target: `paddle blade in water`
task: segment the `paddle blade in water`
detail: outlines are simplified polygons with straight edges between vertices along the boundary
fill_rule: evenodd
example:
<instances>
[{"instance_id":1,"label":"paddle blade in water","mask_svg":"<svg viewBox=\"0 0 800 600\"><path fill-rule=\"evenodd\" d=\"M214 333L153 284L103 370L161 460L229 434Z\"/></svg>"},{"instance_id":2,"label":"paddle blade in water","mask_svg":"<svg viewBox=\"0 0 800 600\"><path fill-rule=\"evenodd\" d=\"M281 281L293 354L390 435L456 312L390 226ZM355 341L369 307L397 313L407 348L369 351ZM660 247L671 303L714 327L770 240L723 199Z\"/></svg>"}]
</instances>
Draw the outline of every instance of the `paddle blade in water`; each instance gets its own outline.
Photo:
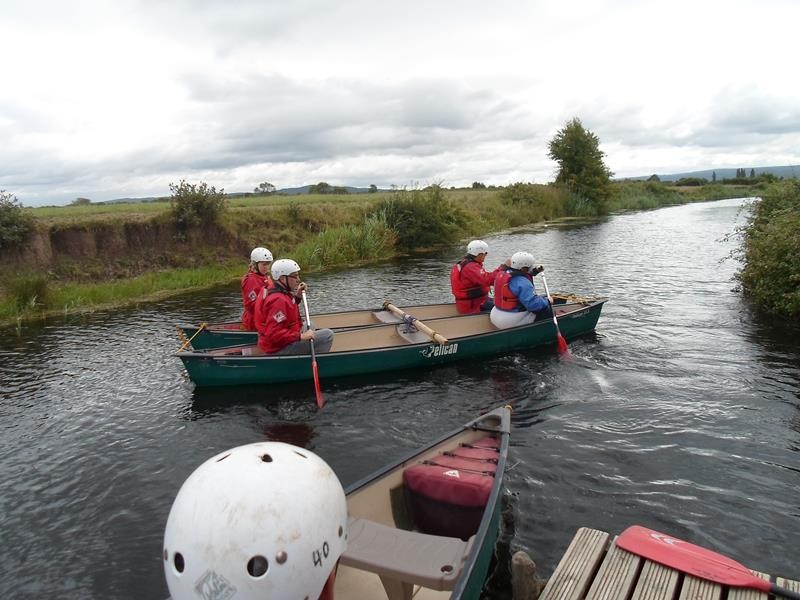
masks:
<instances>
[{"instance_id":1,"label":"paddle blade in water","mask_svg":"<svg viewBox=\"0 0 800 600\"><path fill-rule=\"evenodd\" d=\"M318 372L318 367L315 359L312 364L312 370L315 390L317 406L321 409L324 405L325 401L321 391L320 382Z\"/></svg>"},{"instance_id":2,"label":"paddle blade in water","mask_svg":"<svg viewBox=\"0 0 800 600\"><path fill-rule=\"evenodd\" d=\"M559 354L569 354L568 346L566 341L564 337L559 332L557 335L557 346Z\"/></svg>"},{"instance_id":3,"label":"paddle blade in water","mask_svg":"<svg viewBox=\"0 0 800 600\"><path fill-rule=\"evenodd\" d=\"M771 591L789 597L798 598L793 592L772 586L770 582L756 577L746 567L727 557L712 551L662 533L639 526L630 526L616 539L616 545L632 553L696 577L729 586L754 588L767 592Z\"/></svg>"}]
</instances>

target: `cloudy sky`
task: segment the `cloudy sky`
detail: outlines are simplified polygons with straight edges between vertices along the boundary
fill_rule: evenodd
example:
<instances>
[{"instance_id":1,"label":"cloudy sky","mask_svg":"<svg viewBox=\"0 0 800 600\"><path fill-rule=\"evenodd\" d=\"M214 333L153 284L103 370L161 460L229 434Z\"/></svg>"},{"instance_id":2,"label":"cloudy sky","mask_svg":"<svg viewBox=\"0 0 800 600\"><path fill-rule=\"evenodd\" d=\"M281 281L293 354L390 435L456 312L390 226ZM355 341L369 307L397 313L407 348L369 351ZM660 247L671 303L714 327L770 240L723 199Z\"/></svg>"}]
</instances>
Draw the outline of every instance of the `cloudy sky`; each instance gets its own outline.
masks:
<instances>
[{"instance_id":1,"label":"cloudy sky","mask_svg":"<svg viewBox=\"0 0 800 600\"><path fill-rule=\"evenodd\" d=\"M118 197L168 196L170 181L206 182L229 192L249 191L265 180L281 188L325 181L333 185L404 187L441 183L448 186L552 181L556 164L547 157L547 142L573 116L599 137L607 166L619 177L715 168L800 164L800 87L797 34L800 6L798 0L479 0L70 0L0 0L0 188L14 194L25 205L62 204L84 196L98 202Z\"/></svg>"}]
</instances>

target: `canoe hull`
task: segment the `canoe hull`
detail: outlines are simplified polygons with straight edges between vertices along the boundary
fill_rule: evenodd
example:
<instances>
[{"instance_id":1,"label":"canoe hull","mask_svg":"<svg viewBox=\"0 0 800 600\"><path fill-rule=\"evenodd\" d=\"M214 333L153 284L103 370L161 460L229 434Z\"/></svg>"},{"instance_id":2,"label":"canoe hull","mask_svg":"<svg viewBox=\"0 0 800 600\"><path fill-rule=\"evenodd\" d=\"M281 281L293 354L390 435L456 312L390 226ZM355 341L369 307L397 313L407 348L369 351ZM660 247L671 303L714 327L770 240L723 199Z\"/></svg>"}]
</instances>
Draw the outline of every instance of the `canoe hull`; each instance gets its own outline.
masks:
<instances>
[{"instance_id":1,"label":"canoe hull","mask_svg":"<svg viewBox=\"0 0 800 600\"><path fill-rule=\"evenodd\" d=\"M530 325L502 330L495 330L450 340L450 344L440 345L429 342L379 348L325 353L316 356L321 381L334 377L443 365L458 361L502 354L515 350L555 344L556 332L552 320L548 319ZM198 386L246 385L307 380L312 377L311 356L242 356L239 350L228 355L203 352L178 352L191 379ZM558 317L561 333L568 339L593 331L600 316L604 300L598 300L580 309ZM488 319L488 316L474 315L463 319Z\"/></svg>"}]
</instances>

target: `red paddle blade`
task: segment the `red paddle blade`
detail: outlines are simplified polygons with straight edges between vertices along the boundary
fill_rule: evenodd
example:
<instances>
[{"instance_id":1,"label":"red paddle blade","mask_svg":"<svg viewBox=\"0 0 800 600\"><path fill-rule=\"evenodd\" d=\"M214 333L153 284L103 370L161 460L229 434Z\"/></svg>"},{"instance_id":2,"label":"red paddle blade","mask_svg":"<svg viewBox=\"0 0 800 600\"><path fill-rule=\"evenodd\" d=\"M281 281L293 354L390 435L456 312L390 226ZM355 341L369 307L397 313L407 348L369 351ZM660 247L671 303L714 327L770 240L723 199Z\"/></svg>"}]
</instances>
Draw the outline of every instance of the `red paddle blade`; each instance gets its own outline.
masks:
<instances>
[{"instance_id":1,"label":"red paddle blade","mask_svg":"<svg viewBox=\"0 0 800 600\"><path fill-rule=\"evenodd\" d=\"M756 577L746 567L727 557L712 551L662 533L639 526L630 526L616 540L617 546L632 553L696 577L729 586L754 588L764 591L770 591L770 582Z\"/></svg>"},{"instance_id":2,"label":"red paddle blade","mask_svg":"<svg viewBox=\"0 0 800 600\"><path fill-rule=\"evenodd\" d=\"M318 367L315 359L312 363L312 368L314 383L316 398L317 405L320 409L324 406L325 402L324 398L322 394L320 384L318 372Z\"/></svg>"},{"instance_id":3,"label":"red paddle blade","mask_svg":"<svg viewBox=\"0 0 800 600\"><path fill-rule=\"evenodd\" d=\"M560 332L557 335L557 346L559 354L569 354L568 346L566 340Z\"/></svg>"}]
</instances>

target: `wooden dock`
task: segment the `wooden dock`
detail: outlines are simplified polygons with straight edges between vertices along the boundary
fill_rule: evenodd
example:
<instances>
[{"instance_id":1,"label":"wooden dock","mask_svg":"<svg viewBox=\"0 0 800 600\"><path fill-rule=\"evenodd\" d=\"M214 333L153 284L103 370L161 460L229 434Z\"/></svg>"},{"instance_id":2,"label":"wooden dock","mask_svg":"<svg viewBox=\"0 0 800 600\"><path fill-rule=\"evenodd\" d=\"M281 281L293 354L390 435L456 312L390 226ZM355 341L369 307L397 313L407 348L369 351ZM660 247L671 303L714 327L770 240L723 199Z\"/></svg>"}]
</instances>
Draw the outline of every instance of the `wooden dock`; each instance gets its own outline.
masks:
<instances>
[{"instance_id":1,"label":"wooden dock","mask_svg":"<svg viewBox=\"0 0 800 600\"><path fill-rule=\"evenodd\" d=\"M757 590L724 586L694 577L650 561L617 547L613 542L615 538L606 532L580 527L541 594L538 600L768 600L769 594ZM779 578L774 581L779 586L800 593L800 582ZM754 575L769 580L768 575L754 571Z\"/></svg>"}]
</instances>

